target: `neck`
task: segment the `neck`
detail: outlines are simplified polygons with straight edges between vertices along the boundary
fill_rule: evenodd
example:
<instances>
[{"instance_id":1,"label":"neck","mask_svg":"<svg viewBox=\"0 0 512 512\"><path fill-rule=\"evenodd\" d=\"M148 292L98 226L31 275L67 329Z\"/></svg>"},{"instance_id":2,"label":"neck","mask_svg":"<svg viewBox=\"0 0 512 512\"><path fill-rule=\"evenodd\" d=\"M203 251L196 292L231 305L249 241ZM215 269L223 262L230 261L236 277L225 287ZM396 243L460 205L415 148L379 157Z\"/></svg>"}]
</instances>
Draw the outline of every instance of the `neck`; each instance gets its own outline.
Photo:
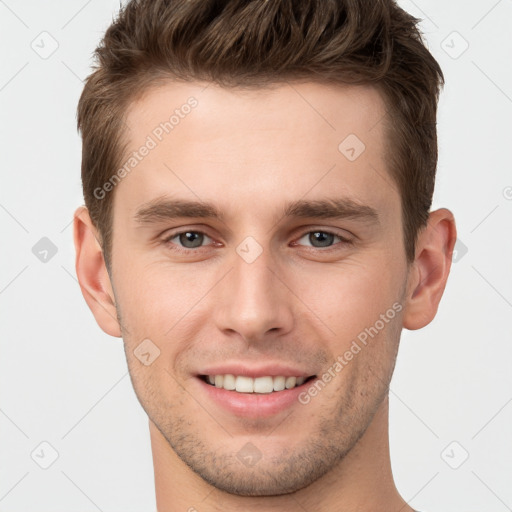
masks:
<instances>
[{"instance_id":1,"label":"neck","mask_svg":"<svg viewBox=\"0 0 512 512\"><path fill-rule=\"evenodd\" d=\"M297 508L322 512L357 510L361 512L372 512L377 509L382 512L414 512L400 496L394 484L390 463L388 425L388 397L386 396L365 433L341 462L325 475L307 487L293 493L279 496L247 497L228 494L213 487L203 480L179 459L155 425L149 421L155 477L155 487L157 507L158 512L188 511L193 512L234 512L240 510L248 512L296 512Z\"/></svg>"}]
</instances>

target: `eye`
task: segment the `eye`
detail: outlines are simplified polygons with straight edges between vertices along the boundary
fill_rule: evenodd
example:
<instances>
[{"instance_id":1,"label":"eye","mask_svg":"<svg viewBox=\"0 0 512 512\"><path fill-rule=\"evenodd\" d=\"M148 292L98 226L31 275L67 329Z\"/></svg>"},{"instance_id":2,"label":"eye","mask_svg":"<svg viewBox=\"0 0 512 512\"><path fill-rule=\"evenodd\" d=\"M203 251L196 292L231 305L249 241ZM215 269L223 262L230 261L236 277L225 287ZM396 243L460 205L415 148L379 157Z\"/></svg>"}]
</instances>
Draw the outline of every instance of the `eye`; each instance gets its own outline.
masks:
<instances>
[{"instance_id":1,"label":"eye","mask_svg":"<svg viewBox=\"0 0 512 512\"><path fill-rule=\"evenodd\" d=\"M352 244L351 240L345 238L340 235L327 231L321 230L315 230L304 234L298 241L299 242L304 239L310 244L308 245L316 248L331 247L336 241L336 239L340 240L343 244Z\"/></svg>"},{"instance_id":2,"label":"eye","mask_svg":"<svg viewBox=\"0 0 512 512\"><path fill-rule=\"evenodd\" d=\"M168 235L163 241L167 245L172 246L172 249L181 252L186 252L203 247L213 242L212 238L200 231L190 230L186 230ZM348 245L353 243L351 240L333 232L322 230L314 230L304 234L292 245L303 245L315 248L324 248L328 249L339 244L344 245Z\"/></svg>"},{"instance_id":3,"label":"eye","mask_svg":"<svg viewBox=\"0 0 512 512\"><path fill-rule=\"evenodd\" d=\"M181 251L180 246L184 249L194 249L203 246L203 242L206 240L212 241L212 239L205 234L201 232L197 231L188 230L177 233L171 235L164 239L164 243L172 244L177 246L176 249Z\"/></svg>"}]
</instances>

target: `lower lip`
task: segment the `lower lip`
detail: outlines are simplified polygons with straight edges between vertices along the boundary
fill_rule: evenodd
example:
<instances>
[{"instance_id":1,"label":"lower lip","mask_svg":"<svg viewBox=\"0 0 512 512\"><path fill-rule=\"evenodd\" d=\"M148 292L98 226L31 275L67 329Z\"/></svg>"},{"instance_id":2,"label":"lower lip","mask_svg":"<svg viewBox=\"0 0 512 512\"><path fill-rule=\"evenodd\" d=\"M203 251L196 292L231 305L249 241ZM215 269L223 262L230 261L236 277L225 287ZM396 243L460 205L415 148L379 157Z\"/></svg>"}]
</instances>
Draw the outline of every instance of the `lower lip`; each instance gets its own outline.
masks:
<instances>
[{"instance_id":1,"label":"lower lip","mask_svg":"<svg viewBox=\"0 0 512 512\"><path fill-rule=\"evenodd\" d=\"M282 391L263 394L253 393L241 393L234 391L230 391L210 385L198 377L197 380L203 392L207 395L210 402L214 402L224 409L238 416L253 418L269 417L290 408L295 404L299 403L298 397L306 388L310 386L314 379L309 380L301 385L291 389L286 389Z\"/></svg>"}]
</instances>

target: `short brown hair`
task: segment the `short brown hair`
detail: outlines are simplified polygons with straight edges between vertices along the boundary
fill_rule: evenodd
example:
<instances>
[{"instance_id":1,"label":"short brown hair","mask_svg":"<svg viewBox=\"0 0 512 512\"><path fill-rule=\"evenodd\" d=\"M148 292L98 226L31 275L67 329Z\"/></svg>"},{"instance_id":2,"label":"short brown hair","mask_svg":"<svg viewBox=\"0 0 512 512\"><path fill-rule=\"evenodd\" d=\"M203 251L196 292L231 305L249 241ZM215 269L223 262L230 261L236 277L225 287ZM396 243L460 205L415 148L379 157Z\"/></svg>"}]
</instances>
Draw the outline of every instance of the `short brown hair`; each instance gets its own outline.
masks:
<instances>
[{"instance_id":1,"label":"short brown hair","mask_svg":"<svg viewBox=\"0 0 512 512\"><path fill-rule=\"evenodd\" d=\"M308 80L328 83L373 85L381 92L387 109L386 125L388 141L386 159L390 174L401 194L404 244L408 262L414 261L417 234L426 224L431 206L437 161L436 111L440 88L445 82L440 66L425 46L417 26L418 20L404 11L392 0L132 0L120 10L95 52L97 62L87 79L78 104L77 119L83 140L81 172L85 203L99 232L107 269L111 269L113 191L100 200L93 191L108 181L120 164L123 152L124 116L130 103L150 87L164 80L211 81L226 87L260 87L290 80Z\"/></svg>"}]
</instances>

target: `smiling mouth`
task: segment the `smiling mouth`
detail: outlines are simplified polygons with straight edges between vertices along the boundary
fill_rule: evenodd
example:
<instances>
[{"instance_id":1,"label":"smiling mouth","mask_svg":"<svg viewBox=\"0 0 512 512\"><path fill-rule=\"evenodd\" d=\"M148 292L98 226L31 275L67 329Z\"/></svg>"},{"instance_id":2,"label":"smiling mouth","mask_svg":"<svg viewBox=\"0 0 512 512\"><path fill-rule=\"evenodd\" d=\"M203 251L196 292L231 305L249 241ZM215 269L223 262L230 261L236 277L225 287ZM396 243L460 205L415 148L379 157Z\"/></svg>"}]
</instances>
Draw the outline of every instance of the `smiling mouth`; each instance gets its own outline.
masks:
<instances>
[{"instance_id":1,"label":"smiling mouth","mask_svg":"<svg viewBox=\"0 0 512 512\"><path fill-rule=\"evenodd\" d=\"M253 378L246 376L227 374L222 375L200 375L199 377L208 384L214 387L246 394L268 394L292 389L298 387L315 378L315 375L307 377L301 376L298 377L292 376L287 377L283 376L265 376Z\"/></svg>"}]
</instances>

